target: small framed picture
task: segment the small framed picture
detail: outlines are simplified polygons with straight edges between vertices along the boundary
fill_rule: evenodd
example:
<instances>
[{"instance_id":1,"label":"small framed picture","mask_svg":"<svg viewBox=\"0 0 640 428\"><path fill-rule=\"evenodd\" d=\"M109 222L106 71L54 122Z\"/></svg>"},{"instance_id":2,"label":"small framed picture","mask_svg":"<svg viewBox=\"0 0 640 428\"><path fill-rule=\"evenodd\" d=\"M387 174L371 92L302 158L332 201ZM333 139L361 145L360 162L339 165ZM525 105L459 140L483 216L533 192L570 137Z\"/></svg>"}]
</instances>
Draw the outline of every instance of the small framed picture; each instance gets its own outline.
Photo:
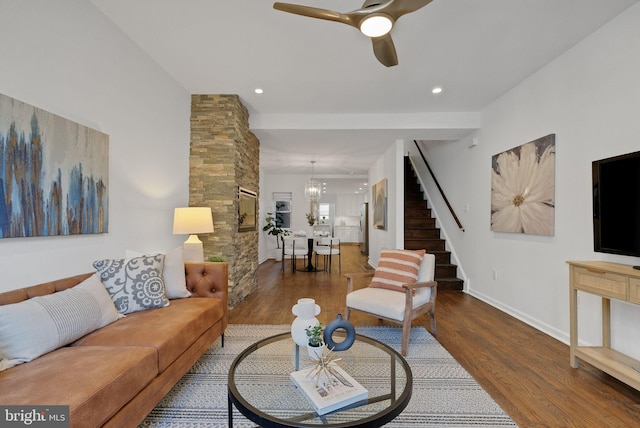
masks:
<instances>
[{"instance_id":1,"label":"small framed picture","mask_svg":"<svg viewBox=\"0 0 640 428\"><path fill-rule=\"evenodd\" d=\"M257 230L257 193L250 190L239 187L238 222L238 231L252 231Z\"/></svg>"},{"instance_id":2,"label":"small framed picture","mask_svg":"<svg viewBox=\"0 0 640 428\"><path fill-rule=\"evenodd\" d=\"M373 223L375 229L386 230L387 212L387 179L382 179L372 187L373 207Z\"/></svg>"}]
</instances>

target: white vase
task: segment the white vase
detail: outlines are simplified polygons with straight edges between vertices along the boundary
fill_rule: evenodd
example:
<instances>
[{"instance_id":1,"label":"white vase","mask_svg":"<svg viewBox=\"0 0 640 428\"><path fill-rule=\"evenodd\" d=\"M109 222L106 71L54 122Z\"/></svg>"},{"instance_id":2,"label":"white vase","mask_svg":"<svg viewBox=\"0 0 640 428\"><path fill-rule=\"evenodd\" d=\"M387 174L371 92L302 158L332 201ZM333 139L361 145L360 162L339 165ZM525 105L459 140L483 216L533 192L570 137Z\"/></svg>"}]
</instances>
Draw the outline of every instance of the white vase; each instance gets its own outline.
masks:
<instances>
[{"instance_id":1,"label":"white vase","mask_svg":"<svg viewBox=\"0 0 640 428\"><path fill-rule=\"evenodd\" d=\"M312 327L319 324L319 320L315 317L321 312L319 305L315 304L315 300L310 298L303 298L298 300L298 303L292 307L292 312L296 317L291 325L291 334L294 342L300 346L307 346L308 342L306 331L307 328Z\"/></svg>"}]
</instances>

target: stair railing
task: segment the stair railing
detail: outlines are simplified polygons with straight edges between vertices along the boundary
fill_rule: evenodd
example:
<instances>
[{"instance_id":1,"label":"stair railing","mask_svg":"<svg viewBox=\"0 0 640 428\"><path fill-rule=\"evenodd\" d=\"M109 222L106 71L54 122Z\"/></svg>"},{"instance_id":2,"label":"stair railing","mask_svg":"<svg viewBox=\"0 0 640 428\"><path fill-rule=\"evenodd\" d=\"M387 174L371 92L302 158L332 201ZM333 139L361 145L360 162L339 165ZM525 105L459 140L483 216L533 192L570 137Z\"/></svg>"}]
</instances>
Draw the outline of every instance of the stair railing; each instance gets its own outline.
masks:
<instances>
[{"instance_id":1,"label":"stair railing","mask_svg":"<svg viewBox=\"0 0 640 428\"><path fill-rule=\"evenodd\" d=\"M428 163L421 149L416 140L414 140L415 145L431 176L433 180L443 199L460 230L464 232L465 230L463 226L455 213L438 181Z\"/></svg>"}]
</instances>

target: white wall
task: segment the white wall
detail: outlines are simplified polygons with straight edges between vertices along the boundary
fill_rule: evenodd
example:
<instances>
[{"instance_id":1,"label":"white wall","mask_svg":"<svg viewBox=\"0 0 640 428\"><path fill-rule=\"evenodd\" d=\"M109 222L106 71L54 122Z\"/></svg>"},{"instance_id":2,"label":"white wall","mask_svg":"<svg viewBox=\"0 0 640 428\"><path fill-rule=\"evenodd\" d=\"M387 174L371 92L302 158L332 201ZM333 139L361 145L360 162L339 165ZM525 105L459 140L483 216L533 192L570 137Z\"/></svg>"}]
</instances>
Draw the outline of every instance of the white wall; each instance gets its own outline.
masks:
<instances>
[{"instance_id":1,"label":"white wall","mask_svg":"<svg viewBox=\"0 0 640 428\"><path fill-rule=\"evenodd\" d=\"M403 160L404 140L398 140L392 144L382 157L378 159L369 171L369 184L371 188L382 179L387 179L387 226L386 230L373 229L373 201L370 205L369 216L369 263L376 267L378 263L380 250L384 248L394 249L399 248L404 248L404 189Z\"/></svg>"},{"instance_id":2,"label":"white wall","mask_svg":"<svg viewBox=\"0 0 640 428\"><path fill-rule=\"evenodd\" d=\"M105 257L123 257L126 249L161 250L178 246L187 237L172 235L173 208L188 204L188 178L190 95L128 39L89 2L81 0L3 0L0 15L0 59L0 93L108 134L110 138L109 179L109 233L100 235L0 239L0 292L93 270L91 261Z\"/></svg>"},{"instance_id":3,"label":"white wall","mask_svg":"<svg viewBox=\"0 0 640 428\"><path fill-rule=\"evenodd\" d=\"M637 258L594 253L592 249L591 161L638 150L640 146L640 83L640 4L634 6L483 110L482 129L460 142L429 145L426 157L467 231L460 232L441 201L436 198L438 211L469 278L468 291L567 343L569 326L568 260L605 260L628 264L640 264ZM555 235L550 237L518 234L496 233L490 231L490 175L491 156L551 133L556 133L556 200ZM612 309L613 347L640 359L640 306L614 302ZM600 344L600 304L598 299L582 293L579 298L580 338L585 343ZM469 148L473 137L478 139L478 147ZM496 281L491 275L494 269L499 273ZM435 190L431 184L427 191L433 196ZM469 212L464 211L465 204L469 204Z\"/></svg>"}]
</instances>

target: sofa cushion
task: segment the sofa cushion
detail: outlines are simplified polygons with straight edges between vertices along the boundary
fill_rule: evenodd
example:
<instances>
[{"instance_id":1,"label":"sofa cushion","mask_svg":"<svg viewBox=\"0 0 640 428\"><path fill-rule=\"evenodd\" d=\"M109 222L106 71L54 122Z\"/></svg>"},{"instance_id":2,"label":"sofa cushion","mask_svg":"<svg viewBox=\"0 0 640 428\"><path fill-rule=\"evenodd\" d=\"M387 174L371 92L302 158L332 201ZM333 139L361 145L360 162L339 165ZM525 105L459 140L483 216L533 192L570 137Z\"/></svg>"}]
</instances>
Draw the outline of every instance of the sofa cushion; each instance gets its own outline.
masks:
<instances>
[{"instance_id":1,"label":"sofa cushion","mask_svg":"<svg viewBox=\"0 0 640 428\"><path fill-rule=\"evenodd\" d=\"M119 315L110 297L97 276L93 275L73 288L47 295L35 297L18 303L0 306L0 371L31 360L74 341L83 336L118 319Z\"/></svg>"},{"instance_id":2,"label":"sofa cushion","mask_svg":"<svg viewBox=\"0 0 640 428\"><path fill-rule=\"evenodd\" d=\"M133 313L102 329L95 331L75 342L72 346L145 346L155 348L158 353L157 367L159 372L163 371L189 346L194 342L209 328L217 322L222 320L224 314L222 301L217 298L193 298L173 300L170 306L153 310Z\"/></svg>"},{"instance_id":3,"label":"sofa cushion","mask_svg":"<svg viewBox=\"0 0 640 428\"><path fill-rule=\"evenodd\" d=\"M70 405L70 426L77 427L97 427L104 423L156 377L156 351L150 348L138 347L63 347L25 364L10 369L0 373L0 402L4 405Z\"/></svg>"},{"instance_id":4,"label":"sofa cushion","mask_svg":"<svg viewBox=\"0 0 640 428\"><path fill-rule=\"evenodd\" d=\"M383 250L380 255L380 259L370 286L376 288L383 288L404 293L406 291L401 285L414 283L417 281L419 269L426 250Z\"/></svg>"},{"instance_id":5,"label":"sofa cushion","mask_svg":"<svg viewBox=\"0 0 640 428\"><path fill-rule=\"evenodd\" d=\"M165 288L163 276L163 270L164 254L155 254L127 259L107 259L95 261L93 265L114 302L116 307L121 314L126 314L149 309L168 306L169 302L165 294Z\"/></svg>"},{"instance_id":6,"label":"sofa cushion","mask_svg":"<svg viewBox=\"0 0 640 428\"><path fill-rule=\"evenodd\" d=\"M178 247L164 253L165 257L164 261L163 274L165 286L165 292L168 299L186 298L192 295L186 288L186 284L185 267L182 247ZM126 258L131 258L145 255L145 253L133 250L126 250ZM150 252L146 254L161 254L164 252Z\"/></svg>"}]
</instances>

